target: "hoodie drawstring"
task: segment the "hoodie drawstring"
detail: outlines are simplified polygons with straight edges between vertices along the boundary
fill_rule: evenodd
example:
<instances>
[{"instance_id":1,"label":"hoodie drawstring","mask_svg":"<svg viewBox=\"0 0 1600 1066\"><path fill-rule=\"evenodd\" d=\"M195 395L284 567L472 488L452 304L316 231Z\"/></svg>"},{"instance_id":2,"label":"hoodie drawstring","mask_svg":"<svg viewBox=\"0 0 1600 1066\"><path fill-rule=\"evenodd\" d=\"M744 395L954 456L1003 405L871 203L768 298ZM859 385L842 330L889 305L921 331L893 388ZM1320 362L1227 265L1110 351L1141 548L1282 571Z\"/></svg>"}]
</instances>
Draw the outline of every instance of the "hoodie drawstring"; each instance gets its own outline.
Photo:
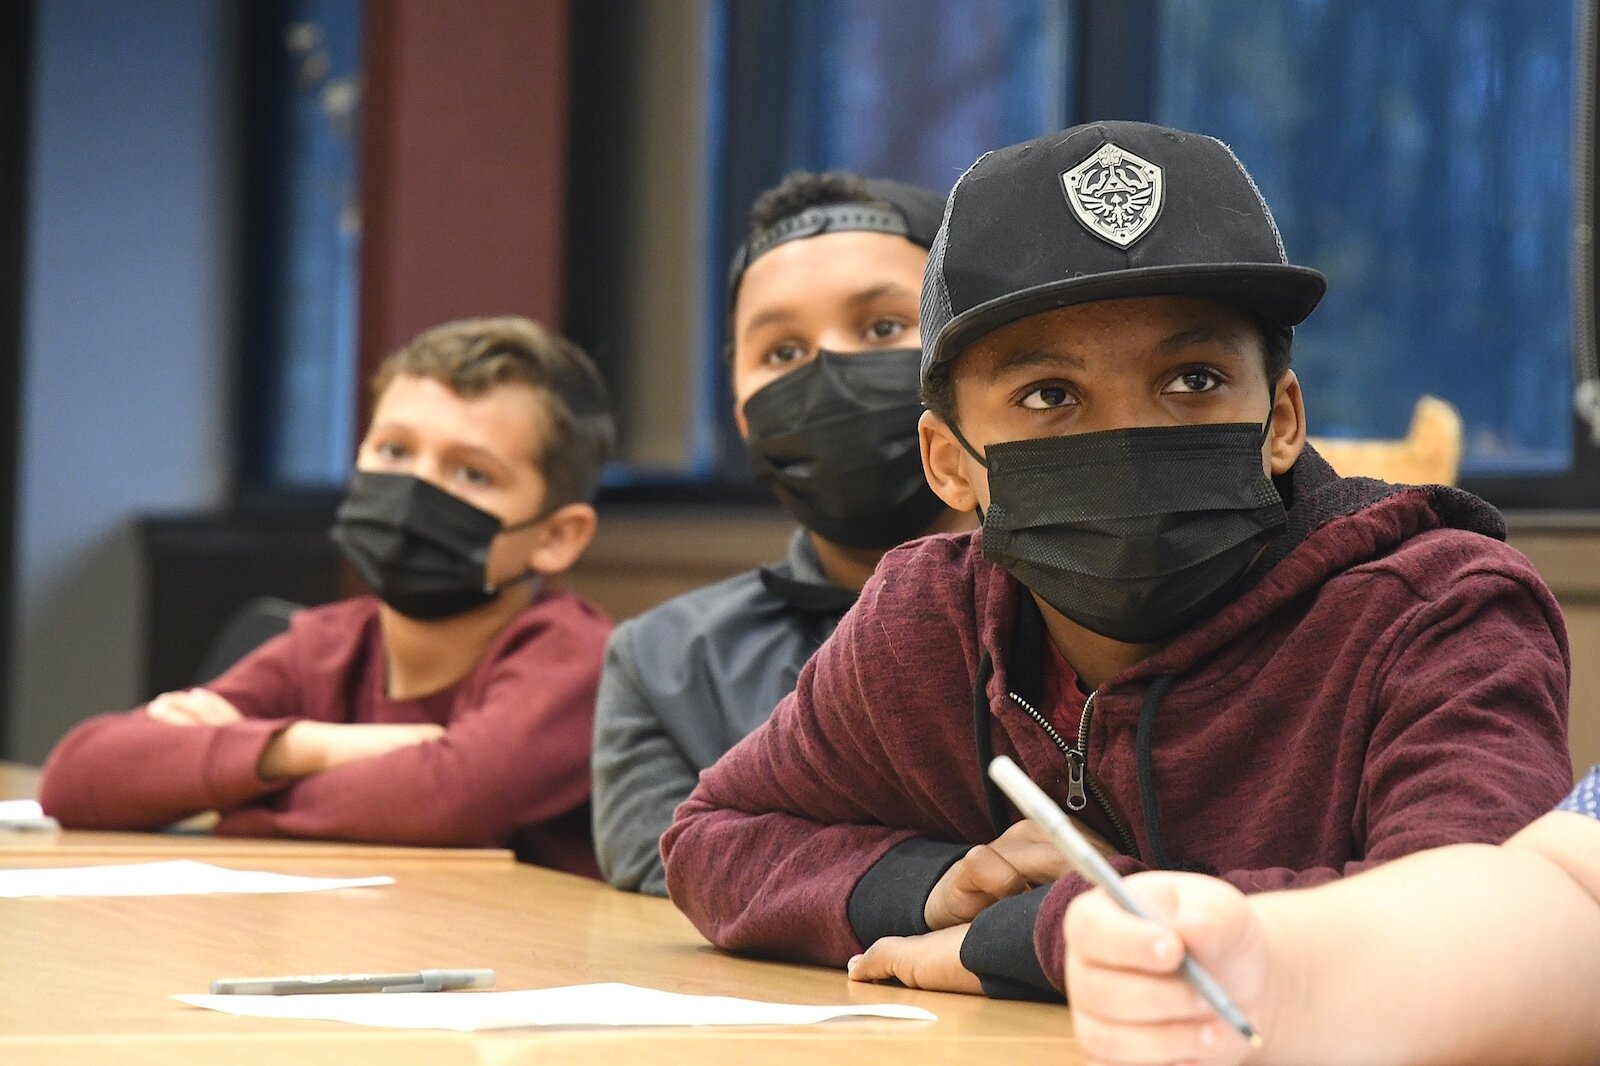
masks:
<instances>
[{"instance_id":1,"label":"hoodie drawstring","mask_svg":"<svg viewBox=\"0 0 1600 1066\"><path fill-rule=\"evenodd\" d=\"M1162 702L1175 680L1174 675L1160 675L1153 679L1144 695L1137 724L1136 741L1136 765L1142 817L1151 856L1151 864L1157 869L1171 869L1172 865L1164 840L1157 800L1152 755L1152 737L1155 718Z\"/></svg>"},{"instance_id":2,"label":"hoodie drawstring","mask_svg":"<svg viewBox=\"0 0 1600 1066\"><path fill-rule=\"evenodd\" d=\"M1006 798L989 776L988 768L994 757L991 732L992 719L987 692L987 685L993 675L993 662L988 652L984 651L981 656L973 691L973 720L979 779L983 787L989 813L996 837L1004 833L1010 824Z\"/></svg>"}]
</instances>

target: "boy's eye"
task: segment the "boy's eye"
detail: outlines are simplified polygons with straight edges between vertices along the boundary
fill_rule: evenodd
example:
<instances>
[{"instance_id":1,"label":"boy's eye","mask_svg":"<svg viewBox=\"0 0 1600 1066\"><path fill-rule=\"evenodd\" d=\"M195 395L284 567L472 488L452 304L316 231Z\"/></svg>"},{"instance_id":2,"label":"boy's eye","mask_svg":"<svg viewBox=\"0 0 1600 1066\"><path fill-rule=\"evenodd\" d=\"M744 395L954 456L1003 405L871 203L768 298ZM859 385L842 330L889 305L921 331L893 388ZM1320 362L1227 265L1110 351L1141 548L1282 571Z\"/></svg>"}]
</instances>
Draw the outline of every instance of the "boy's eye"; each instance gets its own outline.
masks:
<instances>
[{"instance_id":1,"label":"boy's eye","mask_svg":"<svg viewBox=\"0 0 1600 1066\"><path fill-rule=\"evenodd\" d=\"M887 340L901 334L906 328L904 324L895 320L885 318L874 321L868 329L867 334L868 338L875 341Z\"/></svg>"},{"instance_id":2,"label":"boy's eye","mask_svg":"<svg viewBox=\"0 0 1600 1066\"><path fill-rule=\"evenodd\" d=\"M1061 385L1046 385L1034 389L1026 394L1021 401L1021 406L1028 409L1045 410L1057 408L1072 402L1072 396L1066 387Z\"/></svg>"},{"instance_id":3,"label":"boy's eye","mask_svg":"<svg viewBox=\"0 0 1600 1066\"><path fill-rule=\"evenodd\" d=\"M458 469L458 475L462 481L476 488L485 488L493 485L493 478L486 472L478 468L470 466L463 466Z\"/></svg>"},{"instance_id":4,"label":"boy's eye","mask_svg":"<svg viewBox=\"0 0 1600 1066\"><path fill-rule=\"evenodd\" d=\"M806 349L798 344L786 343L775 347L767 352L762 361L769 365L787 365L804 359L807 353Z\"/></svg>"},{"instance_id":5,"label":"boy's eye","mask_svg":"<svg viewBox=\"0 0 1600 1066\"><path fill-rule=\"evenodd\" d=\"M1184 371L1175 378L1165 391L1179 393L1198 393L1212 390L1222 383L1218 374L1208 369L1197 368Z\"/></svg>"},{"instance_id":6,"label":"boy's eye","mask_svg":"<svg viewBox=\"0 0 1600 1066\"><path fill-rule=\"evenodd\" d=\"M393 462L403 460L406 456L405 448L399 444L387 441L378 443L374 450L378 456L387 461Z\"/></svg>"}]
</instances>

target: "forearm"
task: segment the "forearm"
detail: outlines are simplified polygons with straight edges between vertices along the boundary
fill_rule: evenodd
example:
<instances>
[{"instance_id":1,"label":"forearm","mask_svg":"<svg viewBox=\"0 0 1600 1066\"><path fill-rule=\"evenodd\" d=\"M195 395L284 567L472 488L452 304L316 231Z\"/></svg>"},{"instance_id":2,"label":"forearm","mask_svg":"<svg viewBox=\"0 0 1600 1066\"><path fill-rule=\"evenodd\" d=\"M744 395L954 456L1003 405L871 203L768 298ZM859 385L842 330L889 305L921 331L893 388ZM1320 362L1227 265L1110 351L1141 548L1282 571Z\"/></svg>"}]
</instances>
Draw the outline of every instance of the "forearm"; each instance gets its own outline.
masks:
<instances>
[{"instance_id":1,"label":"forearm","mask_svg":"<svg viewBox=\"0 0 1600 1066\"><path fill-rule=\"evenodd\" d=\"M1268 1063L1591 1062L1600 1054L1600 1013L1593 1010L1593 991L1600 986L1600 906L1568 874L1545 857L1513 848L1463 845L1416 854L1355 878L1311 891L1257 896L1251 901L1268 933L1270 997L1261 1022L1266 1042L1260 1061Z\"/></svg>"},{"instance_id":2,"label":"forearm","mask_svg":"<svg viewBox=\"0 0 1600 1066\"><path fill-rule=\"evenodd\" d=\"M838 967L862 949L846 914L855 884L884 853L915 834L873 826L825 824L777 813L755 815L708 805L697 792L686 804L662 840L668 890L674 902L708 940L719 947Z\"/></svg>"},{"instance_id":3,"label":"forearm","mask_svg":"<svg viewBox=\"0 0 1600 1066\"><path fill-rule=\"evenodd\" d=\"M292 783L272 809L251 806L219 822L218 831L227 834L289 836L428 846L506 846L520 822L536 822L567 813L581 805L587 793L587 761L578 750L567 751L551 746L534 767L527 749L503 744L502 750L486 752L473 739L447 733L444 737L334 767Z\"/></svg>"},{"instance_id":4,"label":"forearm","mask_svg":"<svg viewBox=\"0 0 1600 1066\"><path fill-rule=\"evenodd\" d=\"M143 830L160 828L201 811L235 809L279 789L281 784L260 779L256 769L262 750L289 724L287 720L252 719L225 726L176 726L155 722L140 711L91 719L68 734L49 757L41 783L41 803L48 812L70 827Z\"/></svg>"}]
</instances>

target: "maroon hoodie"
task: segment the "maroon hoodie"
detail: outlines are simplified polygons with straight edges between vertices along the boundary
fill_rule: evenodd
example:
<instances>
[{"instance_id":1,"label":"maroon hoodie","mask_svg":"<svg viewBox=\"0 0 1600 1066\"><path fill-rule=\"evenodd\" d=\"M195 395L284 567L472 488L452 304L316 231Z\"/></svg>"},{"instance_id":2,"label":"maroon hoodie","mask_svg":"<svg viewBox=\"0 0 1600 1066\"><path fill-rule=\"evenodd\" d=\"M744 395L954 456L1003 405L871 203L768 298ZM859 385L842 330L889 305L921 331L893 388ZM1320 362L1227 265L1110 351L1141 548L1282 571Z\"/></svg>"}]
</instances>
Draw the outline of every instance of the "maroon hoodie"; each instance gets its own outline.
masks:
<instances>
[{"instance_id":1,"label":"maroon hoodie","mask_svg":"<svg viewBox=\"0 0 1600 1066\"><path fill-rule=\"evenodd\" d=\"M1491 507L1458 490L1338 478L1310 448L1279 488L1291 502L1288 526L1257 565L1249 589L1216 615L1101 686L1084 732L1088 773L1082 817L1127 853L1112 862L1124 874L1158 866L1208 870L1248 892L1313 885L1425 848L1460 842L1499 842L1558 802L1571 786L1566 730L1570 662L1559 608L1527 559L1500 542L1505 528ZM936 879L973 844L990 841L1018 817L981 774L989 755L1008 754L1064 807L1086 699L1063 659L1051 653L1036 606L1014 578L981 558L979 534L932 536L893 551L770 720L704 774L662 841L671 898L718 947L838 966L880 936L924 933L923 906ZM1030 996L1062 986L1064 908L1087 884L1075 875L987 908L971 925L960 955L991 995Z\"/></svg>"}]
</instances>

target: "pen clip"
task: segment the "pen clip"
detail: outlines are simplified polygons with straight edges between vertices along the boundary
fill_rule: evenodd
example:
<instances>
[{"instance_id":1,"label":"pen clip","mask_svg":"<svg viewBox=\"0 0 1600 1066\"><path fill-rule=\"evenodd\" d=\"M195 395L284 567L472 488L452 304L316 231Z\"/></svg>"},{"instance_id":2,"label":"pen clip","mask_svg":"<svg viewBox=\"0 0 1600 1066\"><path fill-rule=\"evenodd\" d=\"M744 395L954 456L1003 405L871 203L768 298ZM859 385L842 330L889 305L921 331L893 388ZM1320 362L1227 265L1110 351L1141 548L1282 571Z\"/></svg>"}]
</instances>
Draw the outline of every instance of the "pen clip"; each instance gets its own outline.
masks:
<instances>
[{"instance_id":1,"label":"pen clip","mask_svg":"<svg viewBox=\"0 0 1600 1066\"><path fill-rule=\"evenodd\" d=\"M424 970L419 972L419 980L415 982L382 987L380 991L385 993L396 992L439 992L444 990L445 980L445 972L438 970Z\"/></svg>"}]
</instances>

